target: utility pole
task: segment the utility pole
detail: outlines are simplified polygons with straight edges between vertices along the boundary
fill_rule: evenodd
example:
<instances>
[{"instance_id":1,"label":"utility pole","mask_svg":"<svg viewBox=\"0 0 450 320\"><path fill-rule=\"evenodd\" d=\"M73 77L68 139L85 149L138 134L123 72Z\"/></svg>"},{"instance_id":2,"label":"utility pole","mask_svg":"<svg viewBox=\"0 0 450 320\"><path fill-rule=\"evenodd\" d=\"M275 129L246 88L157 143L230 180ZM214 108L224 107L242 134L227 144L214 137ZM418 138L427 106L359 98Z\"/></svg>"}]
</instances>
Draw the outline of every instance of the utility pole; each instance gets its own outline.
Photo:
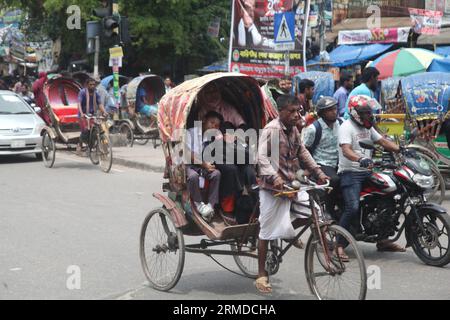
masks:
<instances>
[{"instance_id":1,"label":"utility pole","mask_svg":"<svg viewBox=\"0 0 450 320\"><path fill-rule=\"evenodd\" d=\"M307 60L306 55L306 50L307 34L309 19L310 9L310 5L311 1L309 0L305 0L305 10L303 28L303 58L304 72L308 71L307 70L307 66L306 61Z\"/></svg>"},{"instance_id":2,"label":"utility pole","mask_svg":"<svg viewBox=\"0 0 450 320\"><path fill-rule=\"evenodd\" d=\"M119 93L119 66L118 59L113 59L113 67L112 65L113 73L113 90L116 103L116 106L118 103L120 98ZM120 31L119 33L120 20L119 7L118 0L113 0L112 5L112 11L113 17L118 17L119 19L118 27L114 29L114 31L117 35L117 45L120 45Z\"/></svg>"},{"instance_id":3,"label":"utility pole","mask_svg":"<svg viewBox=\"0 0 450 320\"><path fill-rule=\"evenodd\" d=\"M325 49L325 30L326 26L325 21L325 0L320 0L319 5L319 17L320 21L319 30L320 48L320 52L324 51Z\"/></svg>"},{"instance_id":4,"label":"utility pole","mask_svg":"<svg viewBox=\"0 0 450 320\"><path fill-rule=\"evenodd\" d=\"M94 63L94 76L96 79L99 75L99 62L100 44L100 38L97 34L97 36L95 36L95 44Z\"/></svg>"}]
</instances>

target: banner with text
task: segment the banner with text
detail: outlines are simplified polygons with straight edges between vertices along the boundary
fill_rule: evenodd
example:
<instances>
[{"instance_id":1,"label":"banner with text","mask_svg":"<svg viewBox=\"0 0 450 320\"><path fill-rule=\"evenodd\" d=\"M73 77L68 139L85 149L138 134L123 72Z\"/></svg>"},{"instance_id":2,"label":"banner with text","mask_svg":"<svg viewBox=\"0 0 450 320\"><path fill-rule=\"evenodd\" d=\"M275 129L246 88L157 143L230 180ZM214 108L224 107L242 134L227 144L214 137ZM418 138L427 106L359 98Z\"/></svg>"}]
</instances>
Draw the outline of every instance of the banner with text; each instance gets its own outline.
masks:
<instances>
[{"instance_id":1,"label":"banner with text","mask_svg":"<svg viewBox=\"0 0 450 320\"><path fill-rule=\"evenodd\" d=\"M410 15L414 25L414 32L420 34L425 34L436 35L440 33L442 21L443 11L436 11L428 10L413 8L409 8Z\"/></svg>"},{"instance_id":2,"label":"banner with text","mask_svg":"<svg viewBox=\"0 0 450 320\"><path fill-rule=\"evenodd\" d=\"M410 29L406 27L404 28L383 28L360 30L347 30L339 31L338 38L338 44L341 45L364 44L367 43L406 43L408 40L408 36Z\"/></svg>"},{"instance_id":3,"label":"banner with text","mask_svg":"<svg viewBox=\"0 0 450 320\"><path fill-rule=\"evenodd\" d=\"M295 49L289 52L289 74L292 76L303 71L302 44L302 22L301 18L303 10L303 2L291 0L233 0L232 40L230 44L229 71L242 73L253 76L256 78L267 79L277 77L282 77L285 73L285 52L276 52L274 40L274 14L291 11L295 13Z\"/></svg>"}]
</instances>

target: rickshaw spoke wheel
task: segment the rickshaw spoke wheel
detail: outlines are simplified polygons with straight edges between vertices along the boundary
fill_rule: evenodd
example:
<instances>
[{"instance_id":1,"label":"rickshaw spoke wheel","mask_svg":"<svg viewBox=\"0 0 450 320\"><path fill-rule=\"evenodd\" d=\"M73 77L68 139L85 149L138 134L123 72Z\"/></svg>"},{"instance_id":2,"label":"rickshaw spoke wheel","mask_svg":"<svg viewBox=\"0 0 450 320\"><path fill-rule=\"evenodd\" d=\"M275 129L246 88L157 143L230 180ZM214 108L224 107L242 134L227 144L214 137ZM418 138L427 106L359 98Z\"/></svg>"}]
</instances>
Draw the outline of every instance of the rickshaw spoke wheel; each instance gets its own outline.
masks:
<instances>
[{"instance_id":1,"label":"rickshaw spoke wheel","mask_svg":"<svg viewBox=\"0 0 450 320\"><path fill-rule=\"evenodd\" d=\"M167 210L163 208L159 208L150 212L145 219L141 228L140 241L140 254L141 264L145 275L151 286L155 289L163 291L167 291L174 287L179 280L184 267L185 251L183 234L180 230L176 228L172 218Z\"/></svg>"},{"instance_id":2,"label":"rickshaw spoke wheel","mask_svg":"<svg viewBox=\"0 0 450 320\"><path fill-rule=\"evenodd\" d=\"M54 141L51 137L47 130L45 132L42 138L42 157L44 164L47 168L49 168L53 167L55 161L56 151L56 145Z\"/></svg>"},{"instance_id":3,"label":"rickshaw spoke wheel","mask_svg":"<svg viewBox=\"0 0 450 320\"><path fill-rule=\"evenodd\" d=\"M323 300L361 300L365 299L367 288L367 275L363 256L355 241L349 232L337 225L331 225L321 227L322 242L318 233L313 231L308 241L305 252L305 270L308 284L311 291L318 299ZM347 241L348 245L345 250L349 258L349 262L344 262L337 253L337 249L338 241L341 237Z\"/></svg>"},{"instance_id":4,"label":"rickshaw spoke wheel","mask_svg":"<svg viewBox=\"0 0 450 320\"><path fill-rule=\"evenodd\" d=\"M107 173L111 170L113 157L112 146L110 142L109 137L105 134L101 134L100 137L97 150L100 164L100 166L103 172Z\"/></svg>"},{"instance_id":5,"label":"rickshaw spoke wheel","mask_svg":"<svg viewBox=\"0 0 450 320\"><path fill-rule=\"evenodd\" d=\"M258 242L256 238L251 238L245 243L240 246L236 244L231 244L231 250L234 254L233 257L237 265L240 270L245 276L249 278L256 279L258 275ZM255 256L250 257L248 256L240 256L239 253L242 252L251 253Z\"/></svg>"},{"instance_id":6,"label":"rickshaw spoke wheel","mask_svg":"<svg viewBox=\"0 0 450 320\"><path fill-rule=\"evenodd\" d=\"M95 128L92 128L89 136L89 140L87 150L88 154L91 161L93 165L98 165L100 161L99 160L99 131L97 127L93 127Z\"/></svg>"},{"instance_id":7,"label":"rickshaw spoke wheel","mask_svg":"<svg viewBox=\"0 0 450 320\"><path fill-rule=\"evenodd\" d=\"M122 124L121 122L119 129L119 133L126 138L126 140L127 146L132 147L133 145L134 139L134 135L133 131L131 127L128 123L124 122Z\"/></svg>"}]
</instances>

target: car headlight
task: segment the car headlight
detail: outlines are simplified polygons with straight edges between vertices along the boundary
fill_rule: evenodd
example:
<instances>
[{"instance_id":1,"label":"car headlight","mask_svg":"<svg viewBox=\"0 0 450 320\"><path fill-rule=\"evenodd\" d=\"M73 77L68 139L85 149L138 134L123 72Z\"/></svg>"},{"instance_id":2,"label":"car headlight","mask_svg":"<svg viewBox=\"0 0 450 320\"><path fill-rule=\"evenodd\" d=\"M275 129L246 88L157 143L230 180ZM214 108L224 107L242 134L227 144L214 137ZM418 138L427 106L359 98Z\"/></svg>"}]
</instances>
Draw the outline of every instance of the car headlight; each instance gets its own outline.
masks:
<instances>
[{"instance_id":1,"label":"car headlight","mask_svg":"<svg viewBox=\"0 0 450 320\"><path fill-rule=\"evenodd\" d=\"M433 176L424 175L420 174L415 174L413 177L413 181L420 187L424 189L429 189L433 187L434 185L434 180Z\"/></svg>"}]
</instances>

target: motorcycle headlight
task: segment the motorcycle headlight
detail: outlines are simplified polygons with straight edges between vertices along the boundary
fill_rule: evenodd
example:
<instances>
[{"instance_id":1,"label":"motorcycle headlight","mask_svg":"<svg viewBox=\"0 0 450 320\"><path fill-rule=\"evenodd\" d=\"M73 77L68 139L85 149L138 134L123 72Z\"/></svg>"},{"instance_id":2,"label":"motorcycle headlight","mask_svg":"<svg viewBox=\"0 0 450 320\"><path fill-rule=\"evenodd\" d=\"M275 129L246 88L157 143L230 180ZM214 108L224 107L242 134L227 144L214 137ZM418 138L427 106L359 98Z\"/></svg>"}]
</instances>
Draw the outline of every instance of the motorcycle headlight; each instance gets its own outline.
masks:
<instances>
[{"instance_id":1,"label":"motorcycle headlight","mask_svg":"<svg viewBox=\"0 0 450 320\"><path fill-rule=\"evenodd\" d=\"M413 181L420 187L424 189L428 189L432 188L434 184L434 180L433 176L424 175L420 174L415 174L413 177Z\"/></svg>"},{"instance_id":2,"label":"motorcycle headlight","mask_svg":"<svg viewBox=\"0 0 450 320\"><path fill-rule=\"evenodd\" d=\"M114 125L114 121L109 119L110 120L107 120L106 124L108 129L112 127Z\"/></svg>"}]
</instances>

